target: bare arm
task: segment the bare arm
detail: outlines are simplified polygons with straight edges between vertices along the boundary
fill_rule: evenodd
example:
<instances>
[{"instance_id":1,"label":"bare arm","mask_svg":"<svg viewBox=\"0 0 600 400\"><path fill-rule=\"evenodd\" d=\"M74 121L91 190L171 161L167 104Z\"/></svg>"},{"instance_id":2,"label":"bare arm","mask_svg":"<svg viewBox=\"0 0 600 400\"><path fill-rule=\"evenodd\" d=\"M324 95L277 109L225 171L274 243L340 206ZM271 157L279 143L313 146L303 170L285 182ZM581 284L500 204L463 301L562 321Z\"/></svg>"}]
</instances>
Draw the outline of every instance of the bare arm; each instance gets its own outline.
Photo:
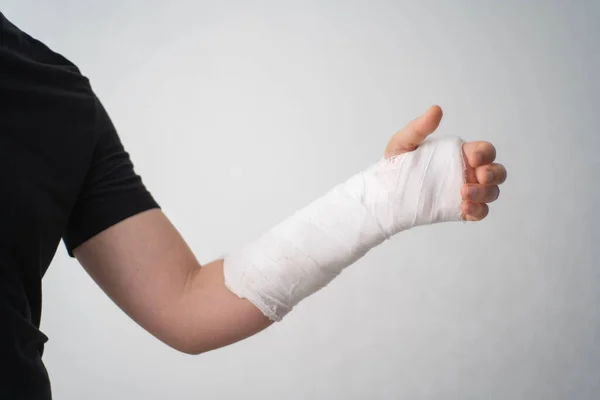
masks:
<instances>
[{"instance_id":1,"label":"bare arm","mask_svg":"<svg viewBox=\"0 0 600 400\"><path fill-rule=\"evenodd\" d=\"M94 280L120 308L145 329L167 344L185 353L196 354L227 345L257 333L269 325L270 321L247 300L239 298L227 289L224 283L222 259L201 267L194 255L176 229L162 212L157 209L136 215L106 230L77 248L74 253L78 260Z\"/></svg>"},{"instance_id":2,"label":"bare arm","mask_svg":"<svg viewBox=\"0 0 600 400\"><path fill-rule=\"evenodd\" d=\"M118 306L145 329L170 346L186 353L197 354L230 344L252 335L268 327L271 322L252 303L233 294L224 284L223 261L219 260L201 267L194 255L178 232L161 211L154 209L127 219L109 228L76 248L74 254L89 274ZM498 185L507 177L503 165L492 163L495 156L494 147L485 142L469 142L462 147L468 167L468 182L463 188L463 212L465 219L476 221L484 218L488 211L486 203L495 200L498 195ZM392 138L386 150L387 156L413 150L422 139L437 128L441 117L441 110L433 106L427 113L412 122Z\"/></svg>"}]
</instances>

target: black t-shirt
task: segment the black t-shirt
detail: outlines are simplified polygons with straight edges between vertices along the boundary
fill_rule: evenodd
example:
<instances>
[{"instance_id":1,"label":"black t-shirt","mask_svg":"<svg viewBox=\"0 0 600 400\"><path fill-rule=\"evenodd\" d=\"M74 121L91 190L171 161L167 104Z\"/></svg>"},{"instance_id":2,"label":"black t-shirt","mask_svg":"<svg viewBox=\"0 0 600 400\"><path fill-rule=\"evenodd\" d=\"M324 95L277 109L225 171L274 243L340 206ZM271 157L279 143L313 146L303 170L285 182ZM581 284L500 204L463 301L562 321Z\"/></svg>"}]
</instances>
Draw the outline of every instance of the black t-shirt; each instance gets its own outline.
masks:
<instances>
[{"instance_id":1,"label":"black t-shirt","mask_svg":"<svg viewBox=\"0 0 600 400\"><path fill-rule=\"evenodd\" d=\"M41 311L41 282L62 238L71 257L75 248L98 233L131 216L158 206L136 173L106 112L94 93L89 82L72 63L13 25L0 12L0 399L51 399L50 383L42 361L42 354L47 337L39 330Z\"/></svg>"}]
</instances>

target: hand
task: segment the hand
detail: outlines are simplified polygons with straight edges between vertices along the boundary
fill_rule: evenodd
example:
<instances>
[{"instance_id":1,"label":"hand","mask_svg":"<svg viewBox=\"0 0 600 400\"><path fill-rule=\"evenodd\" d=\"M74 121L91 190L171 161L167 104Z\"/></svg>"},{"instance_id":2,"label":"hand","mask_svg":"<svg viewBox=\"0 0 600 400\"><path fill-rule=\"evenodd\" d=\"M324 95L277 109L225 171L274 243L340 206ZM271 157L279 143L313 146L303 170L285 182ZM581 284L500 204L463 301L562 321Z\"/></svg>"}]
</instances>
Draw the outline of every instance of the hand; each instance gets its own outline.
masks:
<instances>
[{"instance_id":1,"label":"hand","mask_svg":"<svg viewBox=\"0 0 600 400\"><path fill-rule=\"evenodd\" d=\"M491 143L482 141L463 143L463 157L467 168L466 183L461 190L463 201L461 208L463 219L470 221L479 221L486 217L489 211L488 203L495 201L499 196L499 185L505 181L507 176L506 170L502 164L495 163L496 151ZM437 129L442 118L443 113L439 106L432 106L422 115L411 122L391 138L385 150L385 157L387 158L407 152L414 151L423 140Z\"/></svg>"}]
</instances>

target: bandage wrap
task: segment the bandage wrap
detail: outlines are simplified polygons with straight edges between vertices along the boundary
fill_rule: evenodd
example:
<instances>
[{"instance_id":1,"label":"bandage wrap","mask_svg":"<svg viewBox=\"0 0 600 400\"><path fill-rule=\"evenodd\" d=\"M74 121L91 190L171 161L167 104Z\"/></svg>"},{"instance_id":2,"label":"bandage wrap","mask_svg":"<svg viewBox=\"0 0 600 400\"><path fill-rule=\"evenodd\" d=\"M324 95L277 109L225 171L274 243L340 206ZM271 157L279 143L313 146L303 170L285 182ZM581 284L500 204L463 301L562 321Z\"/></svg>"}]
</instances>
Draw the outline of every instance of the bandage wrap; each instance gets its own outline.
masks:
<instances>
[{"instance_id":1,"label":"bandage wrap","mask_svg":"<svg viewBox=\"0 0 600 400\"><path fill-rule=\"evenodd\" d=\"M384 159L335 188L238 251L225 258L224 265L225 284L235 294L250 301L273 321L278 321L303 299L325 286L345 268L362 257L371 249L398 232L421 225L461 220L461 187L464 182L464 168L461 139L453 137L426 140L417 150L388 159Z\"/></svg>"}]
</instances>

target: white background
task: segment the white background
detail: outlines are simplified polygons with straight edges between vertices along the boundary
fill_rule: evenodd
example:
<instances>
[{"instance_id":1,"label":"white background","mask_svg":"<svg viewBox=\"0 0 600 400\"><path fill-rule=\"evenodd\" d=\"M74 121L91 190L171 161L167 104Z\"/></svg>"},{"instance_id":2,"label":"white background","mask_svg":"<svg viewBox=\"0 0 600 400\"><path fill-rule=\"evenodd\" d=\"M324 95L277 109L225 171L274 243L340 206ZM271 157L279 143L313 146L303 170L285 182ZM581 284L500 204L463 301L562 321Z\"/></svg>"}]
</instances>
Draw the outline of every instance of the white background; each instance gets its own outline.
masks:
<instances>
[{"instance_id":1,"label":"white background","mask_svg":"<svg viewBox=\"0 0 600 400\"><path fill-rule=\"evenodd\" d=\"M18 26L76 63L89 78L111 115L140 175L203 263L235 249L346 178L380 158L390 135L432 104L441 104L446 114L438 134L458 134L469 140L488 140L497 145L499 160L509 168L509 178L487 221L477 224L451 224L420 228L402 234L367 255L324 290L305 301L281 323L241 343L200 356L186 356L169 349L129 320L94 284L74 260L69 259L62 245L45 278L42 329L50 338L45 355L56 399L594 399L600 397L600 259L597 205L600 201L597 121L600 110L600 4L594 1L462 1L432 2L368 1L275 2L227 1L50 1L2 0L1 10Z\"/></svg>"}]
</instances>

